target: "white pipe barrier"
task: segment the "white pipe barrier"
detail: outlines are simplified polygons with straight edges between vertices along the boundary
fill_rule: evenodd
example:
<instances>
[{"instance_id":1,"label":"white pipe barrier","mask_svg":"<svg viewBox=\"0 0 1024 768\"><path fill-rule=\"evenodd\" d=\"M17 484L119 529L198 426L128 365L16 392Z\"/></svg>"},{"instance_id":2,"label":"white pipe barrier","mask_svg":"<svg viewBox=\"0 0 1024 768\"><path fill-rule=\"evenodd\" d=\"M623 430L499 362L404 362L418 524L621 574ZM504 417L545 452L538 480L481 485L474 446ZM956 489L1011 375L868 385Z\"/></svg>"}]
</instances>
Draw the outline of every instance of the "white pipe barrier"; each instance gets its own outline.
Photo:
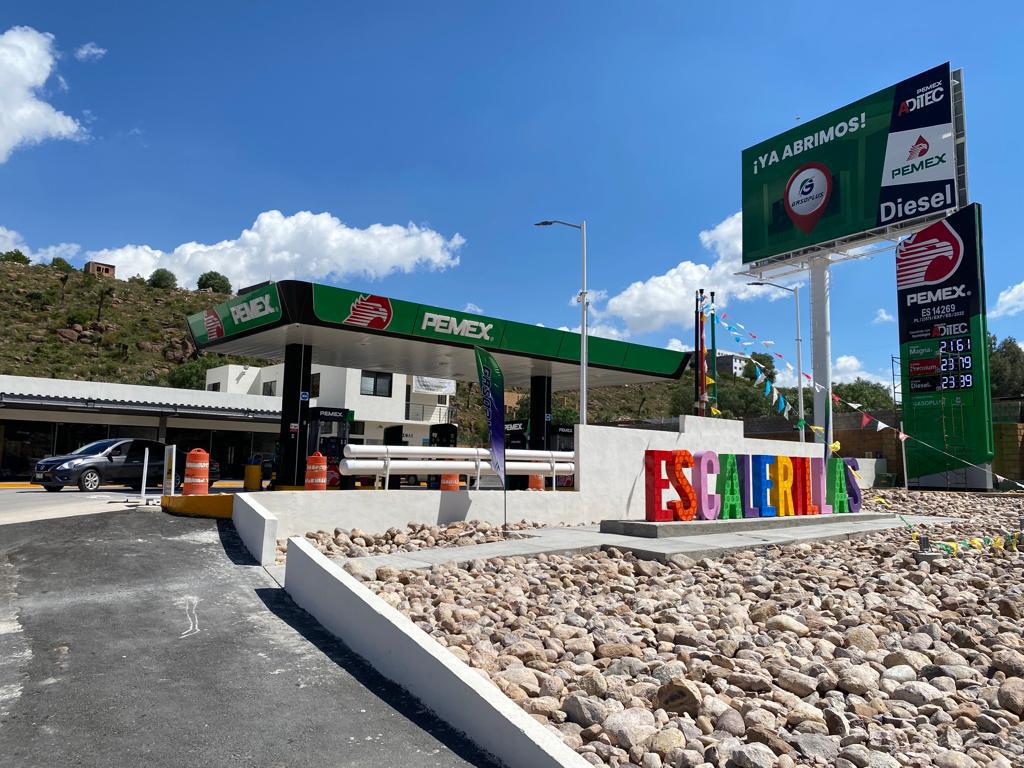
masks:
<instances>
[{"instance_id":1,"label":"white pipe barrier","mask_svg":"<svg viewBox=\"0 0 1024 768\"><path fill-rule=\"evenodd\" d=\"M490 459L490 450L485 448L469 448L410 446L356 445L349 444L344 447L344 457L355 459L365 458L454 459ZM507 461L527 460L548 462L552 460L559 461L574 461L574 451L553 451L518 449L508 449L505 453Z\"/></svg>"},{"instance_id":2,"label":"white pipe barrier","mask_svg":"<svg viewBox=\"0 0 1024 768\"><path fill-rule=\"evenodd\" d=\"M411 474L474 474L478 472L495 473L489 461L420 460L356 459L344 459L339 464L339 473L345 475L364 475L389 473L398 475ZM507 462L505 474L514 475L546 474L569 475L575 473L575 464L571 462Z\"/></svg>"}]
</instances>

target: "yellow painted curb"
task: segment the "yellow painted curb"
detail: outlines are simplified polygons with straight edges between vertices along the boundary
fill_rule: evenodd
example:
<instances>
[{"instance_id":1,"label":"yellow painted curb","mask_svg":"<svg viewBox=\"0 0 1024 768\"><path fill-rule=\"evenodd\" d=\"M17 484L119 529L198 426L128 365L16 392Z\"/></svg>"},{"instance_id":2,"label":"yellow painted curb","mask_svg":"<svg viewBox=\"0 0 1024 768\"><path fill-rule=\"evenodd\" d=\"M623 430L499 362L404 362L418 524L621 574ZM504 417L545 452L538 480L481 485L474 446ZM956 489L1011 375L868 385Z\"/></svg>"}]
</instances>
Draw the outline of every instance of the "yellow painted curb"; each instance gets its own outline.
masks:
<instances>
[{"instance_id":1,"label":"yellow painted curb","mask_svg":"<svg viewBox=\"0 0 1024 768\"><path fill-rule=\"evenodd\" d=\"M161 505L164 511L187 516L211 518L229 519L232 517L233 501L233 494L212 494L210 495L182 496L161 496Z\"/></svg>"},{"instance_id":2,"label":"yellow painted curb","mask_svg":"<svg viewBox=\"0 0 1024 768\"><path fill-rule=\"evenodd\" d=\"M42 485L25 482L4 482L0 484L0 489L17 489L38 488L42 488Z\"/></svg>"}]
</instances>

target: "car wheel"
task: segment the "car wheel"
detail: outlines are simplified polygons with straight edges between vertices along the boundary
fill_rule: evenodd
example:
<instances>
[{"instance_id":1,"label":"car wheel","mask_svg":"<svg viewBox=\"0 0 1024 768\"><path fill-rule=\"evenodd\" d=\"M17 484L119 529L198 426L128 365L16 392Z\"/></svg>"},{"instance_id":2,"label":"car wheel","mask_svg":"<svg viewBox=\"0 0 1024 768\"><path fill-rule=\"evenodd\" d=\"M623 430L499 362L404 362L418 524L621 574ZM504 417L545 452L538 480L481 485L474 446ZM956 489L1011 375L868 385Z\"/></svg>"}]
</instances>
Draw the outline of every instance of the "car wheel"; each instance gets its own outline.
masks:
<instances>
[{"instance_id":1,"label":"car wheel","mask_svg":"<svg viewBox=\"0 0 1024 768\"><path fill-rule=\"evenodd\" d=\"M58 492L62 490L63 486L61 485L44 485L44 489L49 492Z\"/></svg>"},{"instance_id":2,"label":"car wheel","mask_svg":"<svg viewBox=\"0 0 1024 768\"><path fill-rule=\"evenodd\" d=\"M94 491L99 488L101 479L99 473L94 469L86 469L80 476L78 480L78 486L81 491Z\"/></svg>"}]
</instances>

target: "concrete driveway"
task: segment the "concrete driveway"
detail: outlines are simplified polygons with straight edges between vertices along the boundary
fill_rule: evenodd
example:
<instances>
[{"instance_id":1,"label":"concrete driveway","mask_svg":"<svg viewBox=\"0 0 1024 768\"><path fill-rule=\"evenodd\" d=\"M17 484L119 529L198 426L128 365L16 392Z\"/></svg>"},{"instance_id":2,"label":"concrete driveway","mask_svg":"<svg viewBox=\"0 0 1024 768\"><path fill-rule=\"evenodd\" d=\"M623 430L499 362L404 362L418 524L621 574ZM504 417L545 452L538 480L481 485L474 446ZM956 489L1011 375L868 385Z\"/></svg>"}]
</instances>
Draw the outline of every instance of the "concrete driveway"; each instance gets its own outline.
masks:
<instances>
[{"instance_id":1,"label":"concrete driveway","mask_svg":"<svg viewBox=\"0 0 1024 768\"><path fill-rule=\"evenodd\" d=\"M307 766L409 766L492 766L484 756L359 660L300 609L246 553L230 522L174 517L155 511L113 511L3 526L0 536L0 753L3 764L28 768L58 766L262 766L277 768Z\"/></svg>"}]
</instances>

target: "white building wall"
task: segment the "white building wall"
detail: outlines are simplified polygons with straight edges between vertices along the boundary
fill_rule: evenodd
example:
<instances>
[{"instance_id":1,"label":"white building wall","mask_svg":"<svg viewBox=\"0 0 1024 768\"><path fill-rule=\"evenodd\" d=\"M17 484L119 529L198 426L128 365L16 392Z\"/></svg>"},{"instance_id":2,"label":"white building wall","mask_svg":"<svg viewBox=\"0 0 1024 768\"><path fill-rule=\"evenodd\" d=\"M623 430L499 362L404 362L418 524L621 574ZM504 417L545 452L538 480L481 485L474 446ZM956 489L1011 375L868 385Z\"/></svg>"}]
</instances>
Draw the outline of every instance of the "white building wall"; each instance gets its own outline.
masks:
<instances>
[{"instance_id":1,"label":"white building wall","mask_svg":"<svg viewBox=\"0 0 1024 768\"><path fill-rule=\"evenodd\" d=\"M206 371L206 389L210 390L210 384L219 384L218 391L226 393L245 394L262 394L256 387L262 368L254 366L247 366L230 364L210 369Z\"/></svg>"},{"instance_id":2,"label":"white building wall","mask_svg":"<svg viewBox=\"0 0 1024 768\"><path fill-rule=\"evenodd\" d=\"M345 407L354 411L356 420L398 423L405 420L405 391L408 376L402 374L393 374L391 397L380 397L360 394L361 371L357 369L346 369Z\"/></svg>"}]
</instances>

